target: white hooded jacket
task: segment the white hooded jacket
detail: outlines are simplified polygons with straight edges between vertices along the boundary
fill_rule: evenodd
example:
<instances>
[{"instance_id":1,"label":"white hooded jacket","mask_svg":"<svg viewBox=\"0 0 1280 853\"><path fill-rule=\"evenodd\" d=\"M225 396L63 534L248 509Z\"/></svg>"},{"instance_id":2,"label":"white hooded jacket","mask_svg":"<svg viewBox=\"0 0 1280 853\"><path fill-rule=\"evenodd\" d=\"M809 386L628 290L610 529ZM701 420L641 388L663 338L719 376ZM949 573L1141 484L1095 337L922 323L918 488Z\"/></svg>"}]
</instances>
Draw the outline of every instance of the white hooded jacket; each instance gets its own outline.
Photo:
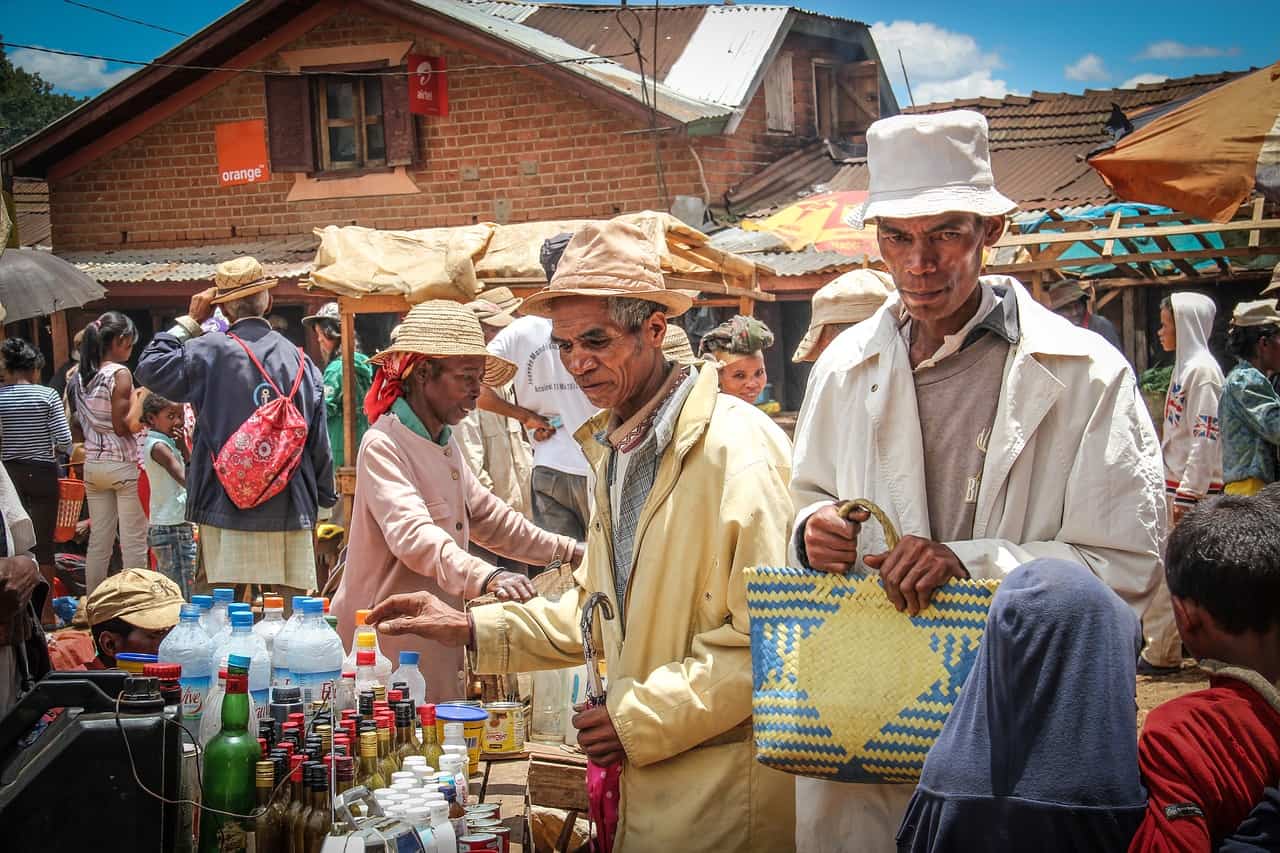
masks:
<instances>
[{"instance_id":1,"label":"white hooded jacket","mask_svg":"<svg viewBox=\"0 0 1280 853\"><path fill-rule=\"evenodd\" d=\"M1222 491L1223 467L1218 412L1219 401L1224 380L1220 366L1209 350L1208 343L1216 313L1216 306L1210 297L1194 293L1173 293L1170 298L1176 333L1176 351L1175 364L1166 398L1162 445L1166 491L1177 504L1192 505L1207 496Z\"/></svg>"}]
</instances>

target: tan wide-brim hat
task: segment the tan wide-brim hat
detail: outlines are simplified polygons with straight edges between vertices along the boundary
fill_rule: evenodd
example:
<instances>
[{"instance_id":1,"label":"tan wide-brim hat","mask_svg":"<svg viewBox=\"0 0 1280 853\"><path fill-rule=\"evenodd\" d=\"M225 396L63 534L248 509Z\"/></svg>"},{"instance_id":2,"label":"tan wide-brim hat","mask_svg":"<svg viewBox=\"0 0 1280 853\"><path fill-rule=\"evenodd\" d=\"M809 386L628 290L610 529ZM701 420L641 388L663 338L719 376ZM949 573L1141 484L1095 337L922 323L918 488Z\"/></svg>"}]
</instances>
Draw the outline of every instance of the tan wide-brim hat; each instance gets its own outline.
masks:
<instances>
[{"instance_id":1,"label":"tan wide-brim hat","mask_svg":"<svg viewBox=\"0 0 1280 853\"><path fill-rule=\"evenodd\" d=\"M158 630L172 627L177 624L184 601L179 587L170 579L156 571L134 568L124 570L102 581L87 598L85 613L89 625L97 625L117 617L143 630Z\"/></svg>"},{"instance_id":2,"label":"tan wide-brim hat","mask_svg":"<svg viewBox=\"0 0 1280 853\"><path fill-rule=\"evenodd\" d=\"M279 280L265 277L263 267L257 259L249 256L244 256L221 263L216 267L214 281L218 294L210 301L215 305L243 298L275 287Z\"/></svg>"},{"instance_id":3,"label":"tan wide-brim hat","mask_svg":"<svg viewBox=\"0 0 1280 853\"><path fill-rule=\"evenodd\" d=\"M496 304L484 299L479 299L465 304L467 308L472 311L482 324L496 328L503 328L514 322L514 317L504 311Z\"/></svg>"},{"instance_id":4,"label":"tan wide-brim hat","mask_svg":"<svg viewBox=\"0 0 1280 853\"><path fill-rule=\"evenodd\" d=\"M387 348L370 359L373 363L381 365L394 353L414 353L436 358L463 356L484 356L486 360L483 383L490 386L503 386L513 378L517 369L515 364L488 352L480 322L472 311L463 304L448 300L431 300L413 306L399 325L393 341Z\"/></svg>"},{"instance_id":5,"label":"tan wide-brim hat","mask_svg":"<svg viewBox=\"0 0 1280 853\"><path fill-rule=\"evenodd\" d=\"M666 288L658 252L652 241L637 226L616 220L589 223L579 230L567 245L549 285L525 300L525 313L548 316L549 304L556 299L573 296L602 298L615 297L646 300L662 305L667 316L677 316L688 310L693 301L689 294Z\"/></svg>"},{"instance_id":6,"label":"tan wide-brim hat","mask_svg":"<svg viewBox=\"0 0 1280 853\"><path fill-rule=\"evenodd\" d=\"M1238 327L1250 327L1280 325L1280 314L1277 310L1275 299L1262 299L1252 301L1242 302L1236 305L1231 318L1231 325Z\"/></svg>"},{"instance_id":7,"label":"tan wide-brim hat","mask_svg":"<svg viewBox=\"0 0 1280 853\"><path fill-rule=\"evenodd\" d=\"M506 286L485 289L479 294L479 298L494 304L506 314L513 315L521 306L524 302L523 298L518 297Z\"/></svg>"},{"instance_id":8,"label":"tan wide-brim hat","mask_svg":"<svg viewBox=\"0 0 1280 853\"><path fill-rule=\"evenodd\" d=\"M1065 307L1088 297L1088 293L1077 283L1073 281L1064 281L1055 284L1047 289L1048 306L1050 310L1057 311Z\"/></svg>"},{"instance_id":9,"label":"tan wide-brim hat","mask_svg":"<svg viewBox=\"0 0 1280 853\"><path fill-rule=\"evenodd\" d=\"M895 288L891 276L881 271L869 269L858 269L843 274L822 287L813 295L810 325L793 355L793 362L811 361L825 326L840 324L855 324L871 317Z\"/></svg>"},{"instance_id":10,"label":"tan wide-brim hat","mask_svg":"<svg viewBox=\"0 0 1280 853\"><path fill-rule=\"evenodd\" d=\"M698 363L698 359L691 346L690 340L684 329L674 324L668 324L662 344L662 351L665 359L681 365Z\"/></svg>"},{"instance_id":11,"label":"tan wide-brim hat","mask_svg":"<svg viewBox=\"0 0 1280 853\"><path fill-rule=\"evenodd\" d=\"M1275 295L1280 294L1280 263L1278 263L1274 269L1268 286L1261 291L1261 296Z\"/></svg>"}]
</instances>

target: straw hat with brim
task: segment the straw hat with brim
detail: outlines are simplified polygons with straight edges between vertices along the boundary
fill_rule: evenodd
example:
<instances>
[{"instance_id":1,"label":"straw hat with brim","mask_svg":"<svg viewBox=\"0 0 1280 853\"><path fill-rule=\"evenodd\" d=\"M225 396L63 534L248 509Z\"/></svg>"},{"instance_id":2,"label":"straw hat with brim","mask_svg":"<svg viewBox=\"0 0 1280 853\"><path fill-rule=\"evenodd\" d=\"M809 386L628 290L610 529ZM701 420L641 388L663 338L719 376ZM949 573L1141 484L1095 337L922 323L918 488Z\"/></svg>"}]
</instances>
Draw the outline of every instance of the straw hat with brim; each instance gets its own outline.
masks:
<instances>
[{"instance_id":1,"label":"straw hat with brim","mask_svg":"<svg viewBox=\"0 0 1280 853\"><path fill-rule=\"evenodd\" d=\"M325 303L316 313L317 314L304 316L301 321L305 327L309 327L315 323L322 320L330 320L336 322L341 322L340 309L337 301Z\"/></svg>"},{"instance_id":2,"label":"straw hat with brim","mask_svg":"<svg viewBox=\"0 0 1280 853\"><path fill-rule=\"evenodd\" d=\"M698 359L691 346L690 340L684 329L673 324L667 324L662 346L662 351L665 359L682 365L696 363Z\"/></svg>"},{"instance_id":3,"label":"straw hat with brim","mask_svg":"<svg viewBox=\"0 0 1280 853\"><path fill-rule=\"evenodd\" d=\"M500 286L483 290L479 295L480 299L490 302L507 314L514 314L525 301L521 298L517 297L508 287Z\"/></svg>"},{"instance_id":4,"label":"straw hat with brim","mask_svg":"<svg viewBox=\"0 0 1280 853\"><path fill-rule=\"evenodd\" d=\"M662 305L667 316L677 316L688 310L693 300L687 293L666 289L658 253L651 240L636 226L616 220L589 223L576 233L565 249L549 285L525 300L525 313L547 316L551 301L565 297L628 298L650 301Z\"/></svg>"},{"instance_id":5,"label":"straw hat with brim","mask_svg":"<svg viewBox=\"0 0 1280 853\"><path fill-rule=\"evenodd\" d=\"M809 327L793 355L794 363L810 360L826 326L841 324L854 324L871 317L894 289L892 278L886 273L869 269L859 269L843 274L822 287L814 294Z\"/></svg>"},{"instance_id":6,"label":"straw hat with brim","mask_svg":"<svg viewBox=\"0 0 1280 853\"><path fill-rule=\"evenodd\" d=\"M915 218L954 212L971 212L984 216L1001 216L1016 210L1018 205L995 189L989 151L987 120L982 114L967 110L954 110L934 114L894 116L874 122L867 131L867 162L870 179L869 195L865 203L848 217L849 224L856 229L878 218Z\"/></svg>"},{"instance_id":7,"label":"straw hat with brim","mask_svg":"<svg viewBox=\"0 0 1280 853\"><path fill-rule=\"evenodd\" d=\"M483 325L498 328L503 328L514 322L514 318L503 310L497 305L485 299L479 299L466 304L467 308L472 311Z\"/></svg>"},{"instance_id":8,"label":"straw hat with brim","mask_svg":"<svg viewBox=\"0 0 1280 853\"><path fill-rule=\"evenodd\" d=\"M1275 325L1280 326L1280 312L1277 312L1276 302L1273 298L1238 303L1232 313L1231 325L1238 327L1251 327Z\"/></svg>"},{"instance_id":9,"label":"straw hat with brim","mask_svg":"<svg viewBox=\"0 0 1280 853\"><path fill-rule=\"evenodd\" d=\"M118 617L136 627L146 630L158 630L171 627L178 623L182 606L184 602L180 588L172 580L157 572L146 569L126 569L101 582L87 598L85 613L89 625L97 625Z\"/></svg>"},{"instance_id":10,"label":"straw hat with brim","mask_svg":"<svg viewBox=\"0 0 1280 853\"><path fill-rule=\"evenodd\" d=\"M216 267L214 281L217 292L216 296L211 300L213 304L219 304L240 299L275 287L279 280L265 277L262 265L254 257L244 256L220 264Z\"/></svg>"},{"instance_id":11,"label":"straw hat with brim","mask_svg":"<svg viewBox=\"0 0 1280 853\"><path fill-rule=\"evenodd\" d=\"M517 369L515 364L488 352L480 323L473 312L461 303L447 300L433 300L414 305L403 319L390 346L370 359L374 364L383 364L393 353L411 353L437 358L464 356L484 356L486 360L483 383L490 386L502 386L512 379Z\"/></svg>"}]
</instances>

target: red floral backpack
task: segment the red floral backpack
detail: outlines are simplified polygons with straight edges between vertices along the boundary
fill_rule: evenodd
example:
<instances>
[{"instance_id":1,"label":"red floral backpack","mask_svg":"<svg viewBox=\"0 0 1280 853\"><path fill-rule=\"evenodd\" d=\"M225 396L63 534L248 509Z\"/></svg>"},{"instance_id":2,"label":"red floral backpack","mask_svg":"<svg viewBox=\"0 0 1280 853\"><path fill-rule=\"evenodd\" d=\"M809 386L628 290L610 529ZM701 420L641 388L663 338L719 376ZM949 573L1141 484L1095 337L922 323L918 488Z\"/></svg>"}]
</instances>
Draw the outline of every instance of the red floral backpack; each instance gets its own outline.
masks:
<instances>
[{"instance_id":1,"label":"red floral backpack","mask_svg":"<svg viewBox=\"0 0 1280 853\"><path fill-rule=\"evenodd\" d=\"M300 386L304 371L304 357L300 351L298 374L288 395L284 394L267 373L261 363L245 343L235 335L227 335L243 348L277 396L259 407L228 439L214 459L215 473L231 501L240 509L250 509L263 503L282 491L298 466L307 440L308 426L293 400Z\"/></svg>"}]
</instances>

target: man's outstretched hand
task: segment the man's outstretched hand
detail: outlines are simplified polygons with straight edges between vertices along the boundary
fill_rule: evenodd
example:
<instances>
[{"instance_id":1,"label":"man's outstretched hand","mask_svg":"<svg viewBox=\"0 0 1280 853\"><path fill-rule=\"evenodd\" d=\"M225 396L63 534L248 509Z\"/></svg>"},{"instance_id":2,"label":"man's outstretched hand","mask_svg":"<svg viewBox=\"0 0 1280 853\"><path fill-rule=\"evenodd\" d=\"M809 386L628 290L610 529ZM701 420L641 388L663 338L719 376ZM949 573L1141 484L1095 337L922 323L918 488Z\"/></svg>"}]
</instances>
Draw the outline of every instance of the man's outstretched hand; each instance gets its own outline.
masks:
<instances>
[{"instance_id":1,"label":"man's outstretched hand","mask_svg":"<svg viewBox=\"0 0 1280 853\"><path fill-rule=\"evenodd\" d=\"M414 635L449 646L464 646L469 643L471 633L469 620L466 614L451 607L428 592L415 592L394 595L377 604L368 615L367 624L376 628L379 633L389 636Z\"/></svg>"}]
</instances>

